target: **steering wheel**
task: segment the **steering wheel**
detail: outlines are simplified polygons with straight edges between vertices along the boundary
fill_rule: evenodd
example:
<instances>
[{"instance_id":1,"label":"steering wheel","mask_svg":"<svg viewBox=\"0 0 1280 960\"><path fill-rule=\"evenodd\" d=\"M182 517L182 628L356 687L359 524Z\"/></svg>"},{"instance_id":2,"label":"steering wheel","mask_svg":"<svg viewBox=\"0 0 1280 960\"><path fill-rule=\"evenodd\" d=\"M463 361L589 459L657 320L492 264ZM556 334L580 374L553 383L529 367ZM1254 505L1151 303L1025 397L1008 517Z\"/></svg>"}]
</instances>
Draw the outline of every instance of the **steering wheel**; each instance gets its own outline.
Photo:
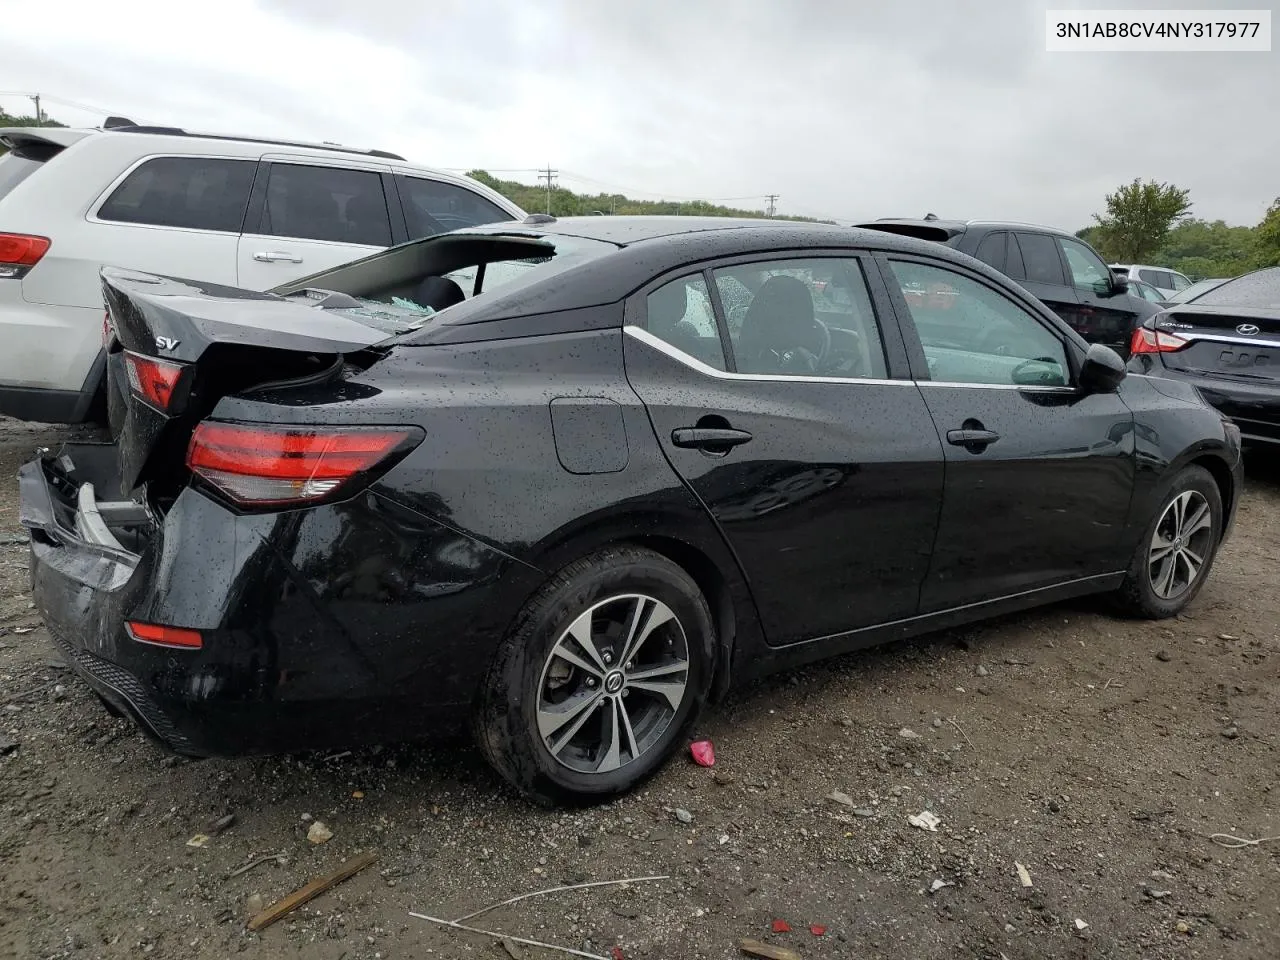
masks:
<instances>
[{"instance_id":1,"label":"steering wheel","mask_svg":"<svg viewBox=\"0 0 1280 960\"><path fill-rule=\"evenodd\" d=\"M823 368L831 352L832 340L830 331L826 324L815 317L813 321L820 335L820 341L817 354L802 346L793 347L783 350L766 348L761 352L768 355L786 372L816 373Z\"/></svg>"},{"instance_id":2,"label":"steering wheel","mask_svg":"<svg viewBox=\"0 0 1280 960\"><path fill-rule=\"evenodd\" d=\"M1010 374L1010 379L1013 384L1032 386L1043 385L1048 386L1061 384L1048 384L1024 383L1019 380L1019 373L1030 365L1035 364L1050 364L1058 366L1060 362L1055 358L1046 356L1027 359L1016 365L1012 370Z\"/></svg>"}]
</instances>

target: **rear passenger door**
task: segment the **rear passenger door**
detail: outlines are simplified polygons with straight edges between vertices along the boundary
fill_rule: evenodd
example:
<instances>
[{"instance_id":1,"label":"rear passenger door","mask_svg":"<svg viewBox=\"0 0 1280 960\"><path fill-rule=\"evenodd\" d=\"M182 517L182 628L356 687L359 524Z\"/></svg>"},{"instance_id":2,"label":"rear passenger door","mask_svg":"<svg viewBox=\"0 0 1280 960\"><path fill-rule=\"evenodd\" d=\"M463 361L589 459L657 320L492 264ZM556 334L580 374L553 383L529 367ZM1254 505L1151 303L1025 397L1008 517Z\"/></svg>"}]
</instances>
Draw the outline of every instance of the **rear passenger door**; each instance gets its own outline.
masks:
<instances>
[{"instance_id":1,"label":"rear passenger door","mask_svg":"<svg viewBox=\"0 0 1280 960\"><path fill-rule=\"evenodd\" d=\"M744 258L665 275L627 302L624 353L628 379L646 405L659 443L675 471L704 503L741 562L755 598L768 644L783 645L826 637L915 615L933 543L942 489L941 444L920 393L909 379L903 344L878 275L869 283L865 270L870 261L853 253L826 256L797 252Z\"/></svg>"},{"instance_id":2,"label":"rear passenger door","mask_svg":"<svg viewBox=\"0 0 1280 960\"><path fill-rule=\"evenodd\" d=\"M395 195L388 167L373 164L340 166L312 161L308 158L264 158L254 189L244 229L238 245L238 284L249 289L264 290L285 282L355 260L404 239L402 229L393 232L390 201Z\"/></svg>"},{"instance_id":3,"label":"rear passenger door","mask_svg":"<svg viewBox=\"0 0 1280 960\"><path fill-rule=\"evenodd\" d=\"M1074 327L1079 305L1079 300L1066 272L1059 249L1052 235L1028 232L1010 232L1006 275L1015 280Z\"/></svg>"}]
</instances>

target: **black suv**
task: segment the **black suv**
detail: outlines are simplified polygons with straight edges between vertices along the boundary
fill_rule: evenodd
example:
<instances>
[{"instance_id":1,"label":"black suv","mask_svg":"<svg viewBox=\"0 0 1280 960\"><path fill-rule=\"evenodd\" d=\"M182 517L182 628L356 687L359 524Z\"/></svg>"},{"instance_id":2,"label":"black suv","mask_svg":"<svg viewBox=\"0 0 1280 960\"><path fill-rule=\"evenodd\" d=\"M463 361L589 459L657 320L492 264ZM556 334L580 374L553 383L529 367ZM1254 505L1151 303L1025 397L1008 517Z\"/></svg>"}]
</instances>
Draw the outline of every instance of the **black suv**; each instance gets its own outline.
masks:
<instances>
[{"instance_id":1,"label":"black suv","mask_svg":"<svg viewBox=\"0 0 1280 960\"><path fill-rule=\"evenodd\" d=\"M953 221L929 217L922 219L882 219L859 226L943 243L982 261L1011 278L1036 296L1088 341L1105 344L1127 358L1133 330L1160 308L1128 293L1128 278L1113 272L1091 246L1068 233L1051 228L1020 223L988 221Z\"/></svg>"}]
</instances>

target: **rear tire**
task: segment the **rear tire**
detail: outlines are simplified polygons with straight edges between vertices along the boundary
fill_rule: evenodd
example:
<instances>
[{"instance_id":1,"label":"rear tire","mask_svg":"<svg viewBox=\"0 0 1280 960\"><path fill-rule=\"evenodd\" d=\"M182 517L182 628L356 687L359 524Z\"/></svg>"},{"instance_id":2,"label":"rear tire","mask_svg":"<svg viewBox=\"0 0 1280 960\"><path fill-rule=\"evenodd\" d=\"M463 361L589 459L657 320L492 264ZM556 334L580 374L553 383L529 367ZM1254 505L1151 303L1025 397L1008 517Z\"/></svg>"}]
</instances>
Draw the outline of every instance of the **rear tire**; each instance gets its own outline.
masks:
<instances>
[{"instance_id":1,"label":"rear tire","mask_svg":"<svg viewBox=\"0 0 1280 960\"><path fill-rule=\"evenodd\" d=\"M714 628L708 606L696 583L682 568L655 552L635 547L615 547L575 561L559 572L527 603L498 651L482 686L474 720L475 739L492 767L525 797L542 804L600 802L626 792L656 772L683 739L705 703L714 663Z\"/></svg>"},{"instance_id":2,"label":"rear tire","mask_svg":"<svg viewBox=\"0 0 1280 960\"><path fill-rule=\"evenodd\" d=\"M1212 476L1202 467L1188 466L1175 475L1145 530L1134 556L1124 582L1117 592L1117 600L1122 611L1129 615L1152 619L1169 618L1181 612L1199 592L1209 575L1221 538L1223 526L1223 510L1220 492Z\"/></svg>"}]
</instances>

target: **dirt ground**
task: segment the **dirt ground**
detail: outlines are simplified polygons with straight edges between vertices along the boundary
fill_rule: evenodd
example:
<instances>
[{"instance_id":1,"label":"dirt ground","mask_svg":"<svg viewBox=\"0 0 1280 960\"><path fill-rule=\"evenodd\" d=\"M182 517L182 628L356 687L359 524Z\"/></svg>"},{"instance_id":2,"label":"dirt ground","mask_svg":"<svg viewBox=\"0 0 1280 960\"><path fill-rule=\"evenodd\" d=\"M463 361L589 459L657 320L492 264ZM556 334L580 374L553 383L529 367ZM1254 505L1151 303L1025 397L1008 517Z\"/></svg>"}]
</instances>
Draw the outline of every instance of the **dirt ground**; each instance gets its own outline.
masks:
<instances>
[{"instance_id":1,"label":"dirt ground","mask_svg":"<svg viewBox=\"0 0 1280 960\"><path fill-rule=\"evenodd\" d=\"M178 762L115 718L62 666L29 601L25 536L16 519L16 483L6 481L0 494L0 957L316 958L322 959L562 957L411 918L410 911L452 919L519 893L565 884L659 874L669 880L554 894L496 910L473 922L483 927L627 960L737 957L743 936L793 948L804 958L1275 958L1280 956L1280 841L1228 850L1208 838L1219 831L1249 838L1280 836L1280 590L1280 461L1254 456L1236 529L1202 594L1184 617L1158 624L1116 620L1096 601L1069 604L829 662L744 690L701 721L719 759L713 772L678 757L643 791L601 808L566 813L532 809L505 792L469 746L457 743L246 761ZM380 854L376 864L258 934L244 929L250 898L271 902L367 849ZM0 421L0 476L10 478L36 444L57 442L59 430ZM936 833L914 828L906 818L927 809L942 818ZM322 846L306 840L312 818L334 831ZM270 853L283 857L232 878L231 871ZM231 813L235 823L217 834L210 824ZM792 932L772 933L774 919L788 920Z\"/></svg>"}]
</instances>

